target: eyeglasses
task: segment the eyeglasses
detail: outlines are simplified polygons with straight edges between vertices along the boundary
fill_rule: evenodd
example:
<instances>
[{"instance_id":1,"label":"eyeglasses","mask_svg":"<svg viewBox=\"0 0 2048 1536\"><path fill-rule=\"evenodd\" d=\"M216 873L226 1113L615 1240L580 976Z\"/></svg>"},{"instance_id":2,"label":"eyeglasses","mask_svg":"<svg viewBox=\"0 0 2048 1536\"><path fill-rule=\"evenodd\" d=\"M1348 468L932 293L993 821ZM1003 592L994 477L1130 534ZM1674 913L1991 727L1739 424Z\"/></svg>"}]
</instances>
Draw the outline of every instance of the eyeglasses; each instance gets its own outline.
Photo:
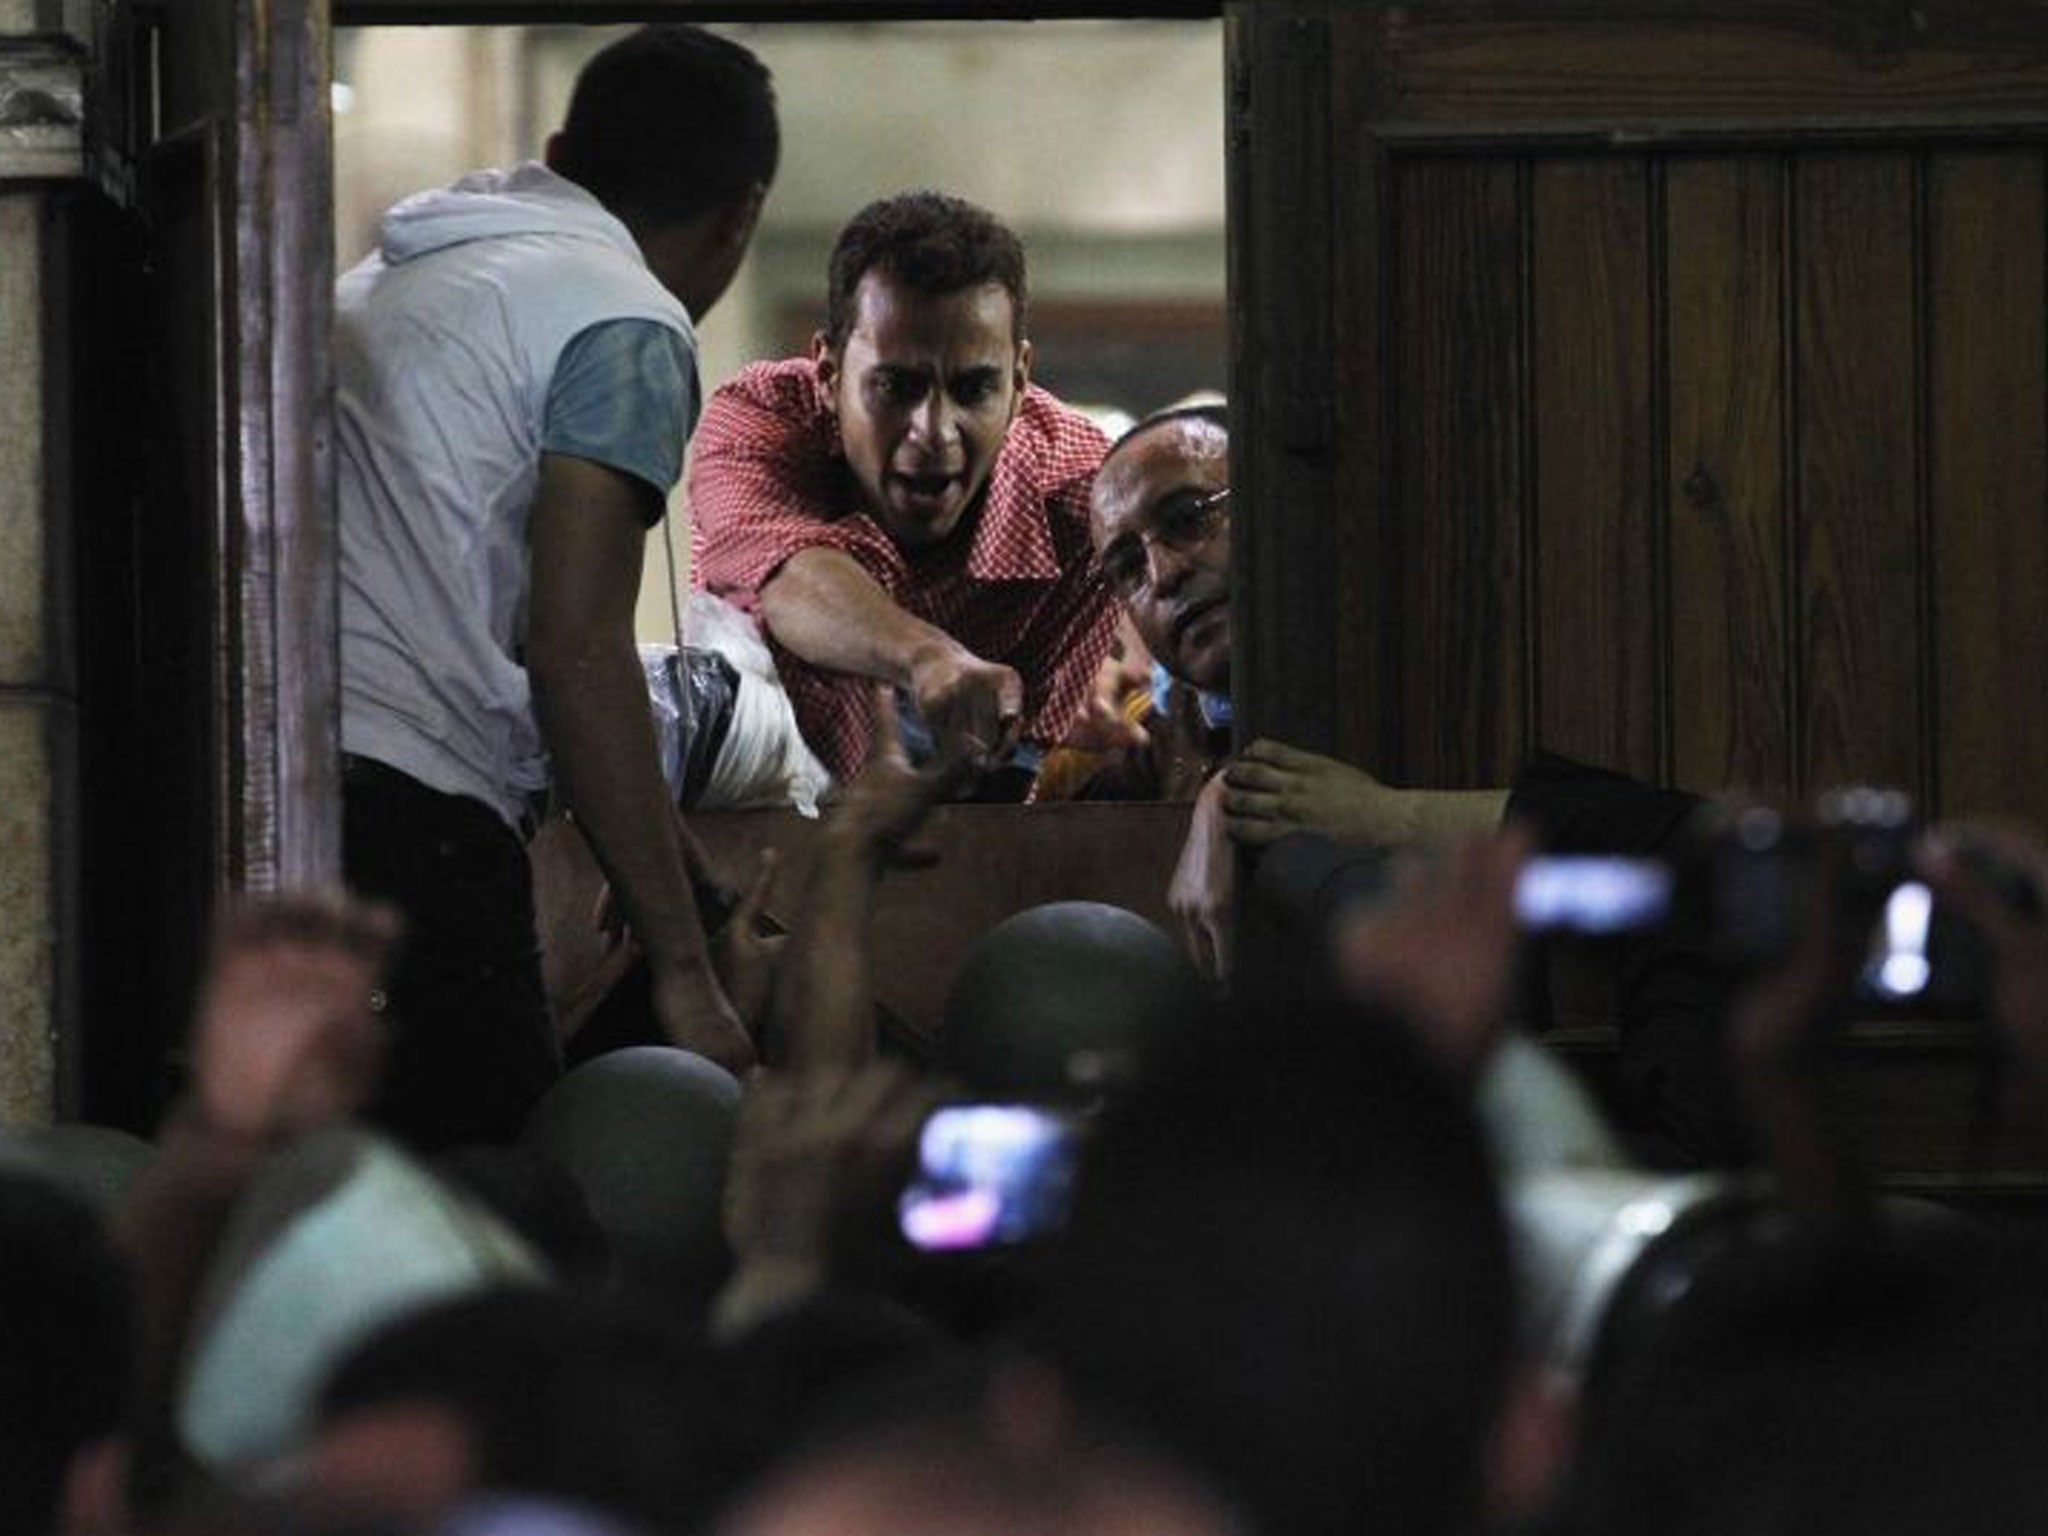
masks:
<instances>
[{"instance_id":1,"label":"eyeglasses","mask_svg":"<svg viewBox=\"0 0 2048 1536\"><path fill-rule=\"evenodd\" d=\"M1153 544L1180 554L1190 553L1214 536L1228 516L1229 489L1227 485L1205 495L1175 499L1157 510L1153 526L1124 536L1104 551L1099 562L1108 584L1119 596L1131 600L1147 589L1151 582L1151 566L1146 547Z\"/></svg>"}]
</instances>

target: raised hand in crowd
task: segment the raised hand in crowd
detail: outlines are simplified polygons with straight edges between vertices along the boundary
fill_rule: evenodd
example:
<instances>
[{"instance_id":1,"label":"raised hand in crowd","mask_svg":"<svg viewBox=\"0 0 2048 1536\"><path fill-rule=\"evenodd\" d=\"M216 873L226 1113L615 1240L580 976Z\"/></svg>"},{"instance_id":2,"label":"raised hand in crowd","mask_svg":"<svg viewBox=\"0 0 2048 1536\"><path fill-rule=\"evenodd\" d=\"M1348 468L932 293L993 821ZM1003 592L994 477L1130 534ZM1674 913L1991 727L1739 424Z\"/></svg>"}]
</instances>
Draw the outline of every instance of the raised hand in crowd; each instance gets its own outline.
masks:
<instances>
[{"instance_id":1,"label":"raised hand in crowd","mask_svg":"<svg viewBox=\"0 0 2048 1536\"><path fill-rule=\"evenodd\" d=\"M1462 1078L1476 1078L1501 1038L1511 1000L1519 942L1514 906L1516 880L1534 845L1527 829L1511 826L1498 833L1465 840L1440 858L1414 858L1403 865L1395 897L1347 921L1333 940L1339 975L1354 996L1389 1007L1415 1027L1430 1051Z\"/></svg>"},{"instance_id":2,"label":"raised hand in crowd","mask_svg":"<svg viewBox=\"0 0 2048 1536\"><path fill-rule=\"evenodd\" d=\"M747 1034L747 1049L720 1063L739 1071L757 1060L777 963L785 937L767 904L772 895L780 856L773 848L762 849L748 885L735 896L719 868L678 809L674 823L685 866L703 904L707 893L732 906L708 935L711 968ZM595 950L580 942L571 946L582 959L572 993L555 998L557 1028L565 1041L573 1038L594 1011L644 955L627 924L625 912L610 883L599 873L589 921L597 936ZM545 826L536 842L564 835L557 824ZM563 862L553 848L535 858L547 858L558 871ZM673 1039L671 1043L694 1050L688 1039Z\"/></svg>"},{"instance_id":3,"label":"raised hand in crowd","mask_svg":"<svg viewBox=\"0 0 2048 1536\"><path fill-rule=\"evenodd\" d=\"M769 1030L787 1065L802 1070L867 1062L875 1052L872 897L888 869L927 867L937 855L915 841L931 814L967 781L977 764L965 749L945 750L922 767L913 765L904 749L890 690L876 688L876 745L867 765L829 809L808 884L774 991Z\"/></svg>"},{"instance_id":4,"label":"raised hand in crowd","mask_svg":"<svg viewBox=\"0 0 2048 1536\"><path fill-rule=\"evenodd\" d=\"M1838 899L1845 880L1838 849L1819 866L1798 943L1784 963L1756 979L1739 998L1730 1017L1730 1037L1749 1114L1767 1159L1780 1175L1789 1198L1822 1216L1852 1210L1860 1191L1852 1175L1848 1149L1829 1130L1818 1097L1815 1069L1825 1032L1842 1019L1870 945L1869 915ZM2017 1112L2044 1129L2048 1081L2048 928L2043 925L2040 892L2048 888L2048 854L2031 834L2009 829L1955 827L1928 833L1916 853L1916 863L1939 900L1953 905L1990 950L1986 1015L2016 1070L2005 1078Z\"/></svg>"},{"instance_id":5,"label":"raised hand in crowd","mask_svg":"<svg viewBox=\"0 0 2048 1536\"><path fill-rule=\"evenodd\" d=\"M884 688L876 689L877 747L865 769L847 786L829 815L824 841L843 859L877 869L927 867L937 856L913 841L930 815L970 778L976 766L971 746L939 754L921 767L912 764L903 744L892 692Z\"/></svg>"},{"instance_id":6,"label":"raised hand in crowd","mask_svg":"<svg viewBox=\"0 0 2048 1536\"><path fill-rule=\"evenodd\" d=\"M711 936L712 962L727 993L744 1023L758 1041L766 1021L780 957L788 935L774 931L767 909L780 866L780 854L773 848L761 849L751 881L741 893L725 923Z\"/></svg>"},{"instance_id":7,"label":"raised hand in crowd","mask_svg":"<svg viewBox=\"0 0 2048 1536\"><path fill-rule=\"evenodd\" d=\"M211 1128L251 1138L287 1137L347 1118L363 1106L375 1087L385 1045L379 981L399 927L395 911L335 894L315 893L262 901L244 900L225 909L217 924L211 962L193 1030L193 1089L197 1111Z\"/></svg>"},{"instance_id":8,"label":"raised hand in crowd","mask_svg":"<svg viewBox=\"0 0 2048 1536\"><path fill-rule=\"evenodd\" d=\"M1152 659L1127 612L1119 616L1116 640L1097 670L1082 717L1070 730L1063 745L1086 752L1105 753L1142 747L1150 740L1148 731L1134 715L1134 709L1144 707L1150 695Z\"/></svg>"},{"instance_id":9,"label":"raised hand in crowd","mask_svg":"<svg viewBox=\"0 0 2048 1536\"><path fill-rule=\"evenodd\" d=\"M1840 1019L1839 1000L1849 994L1864 936L1847 920L1837 897L1843 877L1835 862L1841 850L1834 849L1816 865L1799 932L1785 960L1754 978L1736 997L1729 1013L1728 1040L1734 1059L1736 1085L1763 1160L1777 1174L1788 1201L1811 1217L1826 1219L1846 1212L1862 1191L1839 1137L1831 1132L1822 1109L1814 1069L1824 1033Z\"/></svg>"},{"instance_id":10,"label":"raised hand in crowd","mask_svg":"<svg viewBox=\"0 0 2048 1536\"><path fill-rule=\"evenodd\" d=\"M275 1152L296 1138L351 1118L376 1088L384 1045L378 986L400 924L390 909L336 894L312 893L265 899L244 898L222 910L192 1030L192 1088L159 1137L159 1155L137 1179L117 1216L116 1233L134 1272L139 1336L135 1400L147 1441L167 1410L194 1297L237 1198Z\"/></svg>"},{"instance_id":11,"label":"raised hand in crowd","mask_svg":"<svg viewBox=\"0 0 2048 1536\"><path fill-rule=\"evenodd\" d=\"M2017 1071L2010 1084L2019 1099L2014 1108L2048 1136L2048 918L2044 918L2043 901L2048 892L2048 849L2034 833L2010 827L1977 826L1937 830L1924 841L1921 866L1938 895L1954 901L1990 947L1994 964L1989 1001L1991 1018Z\"/></svg>"},{"instance_id":12,"label":"raised hand in crowd","mask_svg":"<svg viewBox=\"0 0 2048 1536\"><path fill-rule=\"evenodd\" d=\"M825 1066L805 1071L760 1070L749 1077L741 1105L726 1184L724 1222L736 1269L716 1307L716 1323L728 1335L827 1286L837 1266L880 1232L893 1195L903 1182L918 1127L938 1102L938 1089L900 1063L872 1062L852 1067Z\"/></svg>"}]
</instances>

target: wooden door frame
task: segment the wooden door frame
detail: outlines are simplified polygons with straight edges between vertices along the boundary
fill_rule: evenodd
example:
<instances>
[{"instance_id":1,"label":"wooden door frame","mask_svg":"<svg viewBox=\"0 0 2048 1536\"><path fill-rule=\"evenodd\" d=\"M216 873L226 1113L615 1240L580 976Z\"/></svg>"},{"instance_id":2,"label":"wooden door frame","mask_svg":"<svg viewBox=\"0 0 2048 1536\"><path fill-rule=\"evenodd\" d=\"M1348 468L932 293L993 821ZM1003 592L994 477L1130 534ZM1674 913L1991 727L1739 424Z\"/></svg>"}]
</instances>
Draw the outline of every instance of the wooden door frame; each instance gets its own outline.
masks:
<instances>
[{"instance_id":1,"label":"wooden door frame","mask_svg":"<svg viewBox=\"0 0 2048 1536\"><path fill-rule=\"evenodd\" d=\"M190 137L206 163L213 204L217 334L209 384L218 405L211 441L200 446L213 504L213 783L215 884L260 892L336 883L340 877L338 553L334 527L329 329L333 288L329 31L327 0L226 0L152 7L138 0L137 17L172 32L164 68L227 73L188 135L174 122L167 143Z\"/></svg>"},{"instance_id":2,"label":"wooden door frame","mask_svg":"<svg viewBox=\"0 0 2048 1536\"><path fill-rule=\"evenodd\" d=\"M235 178L238 201L254 215L238 221L237 254L243 335L236 360L243 405L239 417L246 543L239 573L244 667L239 876L247 890L338 884L341 872L339 689L339 547L335 521L330 334L334 272L329 26L325 0L266 6L249 0L238 46Z\"/></svg>"}]
</instances>

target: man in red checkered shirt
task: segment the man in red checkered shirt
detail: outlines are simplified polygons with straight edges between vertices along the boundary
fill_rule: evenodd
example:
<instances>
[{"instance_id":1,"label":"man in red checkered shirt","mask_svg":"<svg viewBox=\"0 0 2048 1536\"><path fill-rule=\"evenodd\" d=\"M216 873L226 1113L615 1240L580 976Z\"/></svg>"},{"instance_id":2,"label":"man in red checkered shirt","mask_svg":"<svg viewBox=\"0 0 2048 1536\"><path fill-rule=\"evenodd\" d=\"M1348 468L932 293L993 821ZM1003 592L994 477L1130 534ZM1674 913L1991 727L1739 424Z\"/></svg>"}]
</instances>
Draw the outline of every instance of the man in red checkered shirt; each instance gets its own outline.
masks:
<instances>
[{"instance_id":1,"label":"man in red checkered shirt","mask_svg":"<svg viewBox=\"0 0 2048 1536\"><path fill-rule=\"evenodd\" d=\"M695 582L757 613L772 643L804 737L838 778L856 773L871 750L875 681L895 687L910 740L965 747L988 763L1033 764L1036 750L1059 743L1080 716L1115 629L1115 607L1090 550L1087 491L1107 445L1092 423L1029 382L1024 255L1017 236L987 212L953 197L919 191L867 206L842 230L830 262L827 327L814 338L811 356L749 367L711 398L697 430L689 486Z\"/></svg>"}]
</instances>

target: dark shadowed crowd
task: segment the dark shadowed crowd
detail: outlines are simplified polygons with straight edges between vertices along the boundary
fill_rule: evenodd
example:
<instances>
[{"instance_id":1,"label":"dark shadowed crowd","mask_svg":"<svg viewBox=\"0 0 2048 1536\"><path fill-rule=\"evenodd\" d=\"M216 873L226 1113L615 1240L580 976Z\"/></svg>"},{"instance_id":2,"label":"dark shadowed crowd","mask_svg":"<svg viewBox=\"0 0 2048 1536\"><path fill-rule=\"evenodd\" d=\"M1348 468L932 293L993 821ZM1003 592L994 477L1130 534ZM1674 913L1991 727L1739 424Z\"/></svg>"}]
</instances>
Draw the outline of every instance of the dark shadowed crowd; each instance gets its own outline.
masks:
<instances>
[{"instance_id":1,"label":"dark shadowed crowd","mask_svg":"<svg viewBox=\"0 0 2048 1536\"><path fill-rule=\"evenodd\" d=\"M1373 860L1373 892L1324 899L1360 852L1306 837L1272 855L1310 862L1308 885L1254 891L1234 983L1215 988L1159 929L1119 909L1068 902L1019 914L972 945L928 1051L878 1030L868 926L877 884L923 849L926 819L968 771L957 758L912 766L883 697L878 752L835 804L784 940L743 962L768 966L761 1064L741 1078L675 1045L609 1050L564 1075L511 1142L414 1151L365 1120L390 1030L378 982L397 932L390 910L334 897L250 902L223 915L191 1041L191 1085L154 1144L74 1125L9 1136L0 1175L10 1346L0 1359L0 1525L25 1532L1127 1532L1984 1533L2037 1531L2048 1514L2048 1310L2027 1228L1868 1189L1831 1128L1817 1067L1867 958L1867 930L1819 860L1789 950L1736 979L1715 1033L1754 1151L1722 1168L1650 1167L1514 1020L1530 939L1516 910L1535 840L1519 825L1425 856ZM2048 882L2048 850L2025 838L1976 830L1964 845L1924 836L1915 867L1992 960L1979 1028L2009 1112L2039 1132L2048 1073L2048 929L2010 881ZM757 927L765 879L736 903L732 921Z\"/></svg>"}]
</instances>

